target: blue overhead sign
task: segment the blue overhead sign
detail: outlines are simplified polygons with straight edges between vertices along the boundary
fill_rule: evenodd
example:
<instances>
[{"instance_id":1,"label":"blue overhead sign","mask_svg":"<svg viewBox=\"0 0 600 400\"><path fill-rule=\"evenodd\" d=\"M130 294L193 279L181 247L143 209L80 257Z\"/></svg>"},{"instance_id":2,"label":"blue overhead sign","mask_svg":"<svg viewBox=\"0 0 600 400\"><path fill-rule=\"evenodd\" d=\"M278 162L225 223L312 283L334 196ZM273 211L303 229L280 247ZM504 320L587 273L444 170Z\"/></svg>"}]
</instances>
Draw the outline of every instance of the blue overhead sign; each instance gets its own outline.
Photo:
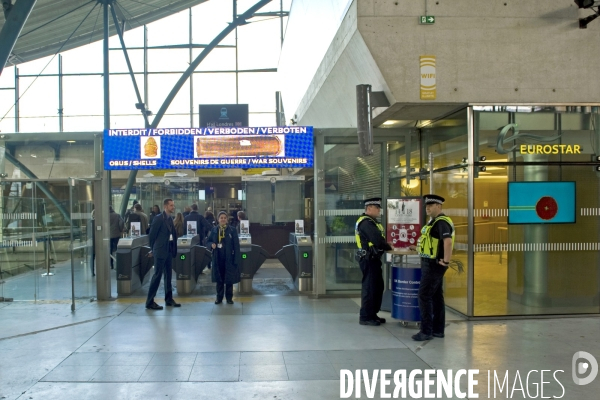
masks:
<instances>
[{"instance_id":1,"label":"blue overhead sign","mask_svg":"<svg viewBox=\"0 0 600 400\"><path fill-rule=\"evenodd\" d=\"M284 127L238 127L131 129L113 129L104 131L104 170L196 169L225 168L301 168L313 166L313 128L304 126L286 126Z\"/></svg>"}]
</instances>

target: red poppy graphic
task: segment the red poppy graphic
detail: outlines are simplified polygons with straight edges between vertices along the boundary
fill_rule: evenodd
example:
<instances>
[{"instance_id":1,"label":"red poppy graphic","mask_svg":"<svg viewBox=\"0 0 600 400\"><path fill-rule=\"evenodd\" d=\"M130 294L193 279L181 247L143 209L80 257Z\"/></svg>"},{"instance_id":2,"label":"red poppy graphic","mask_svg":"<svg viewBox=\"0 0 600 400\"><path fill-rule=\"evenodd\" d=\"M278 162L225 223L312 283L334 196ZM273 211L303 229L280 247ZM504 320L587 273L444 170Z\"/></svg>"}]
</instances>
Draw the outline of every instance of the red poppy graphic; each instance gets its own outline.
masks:
<instances>
[{"instance_id":1,"label":"red poppy graphic","mask_svg":"<svg viewBox=\"0 0 600 400\"><path fill-rule=\"evenodd\" d=\"M536 212L539 217L544 220L549 220L553 219L556 215L558 211L558 205L556 201L553 197L548 196L544 196L539 199L536 205Z\"/></svg>"}]
</instances>

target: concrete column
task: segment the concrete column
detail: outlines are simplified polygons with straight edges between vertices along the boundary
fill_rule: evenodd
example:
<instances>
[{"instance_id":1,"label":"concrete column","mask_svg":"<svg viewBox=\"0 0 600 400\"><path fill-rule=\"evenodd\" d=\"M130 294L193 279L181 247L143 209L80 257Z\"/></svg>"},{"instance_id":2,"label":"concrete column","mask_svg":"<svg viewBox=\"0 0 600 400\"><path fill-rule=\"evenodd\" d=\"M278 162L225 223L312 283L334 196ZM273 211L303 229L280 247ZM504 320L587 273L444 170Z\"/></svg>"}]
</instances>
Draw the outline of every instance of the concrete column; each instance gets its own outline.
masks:
<instances>
[{"instance_id":1,"label":"concrete column","mask_svg":"<svg viewBox=\"0 0 600 400\"><path fill-rule=\"evenodd\" d=\"M325 175L324 146L324 133L316 131L314 141L314 192L314 224L315 228L314 247L315 251L314 256L314 260L315 266L313 280L313 294L317 296L326 294L326 249L327 245L324 243L319 243L319 238L326 238L326 231L325 218L319 216L319 210L325 209L325 196L324 179Z\"/></svg>"},{"instance_id":2,"label":"concrete column","mask_svg":"<svg viewBox=\"0 0 600 400\"><path fill-rule=\"evenodd\" d=\"M547 273L548 265L548 253L544 251L528 251L524 253L524 277L523 294L521 300L522 304L533 306L543 306L548 305L547 291L548 289ZM548 226L543 224L537 225L524 225L524 243L548 243ZM544 165L533 165L524 167L524 182L548 181L548 167ZM529 154L523 156L523 161L528 162L541 162L549 160L547 155Z\"/></svg>"}]
</instances>

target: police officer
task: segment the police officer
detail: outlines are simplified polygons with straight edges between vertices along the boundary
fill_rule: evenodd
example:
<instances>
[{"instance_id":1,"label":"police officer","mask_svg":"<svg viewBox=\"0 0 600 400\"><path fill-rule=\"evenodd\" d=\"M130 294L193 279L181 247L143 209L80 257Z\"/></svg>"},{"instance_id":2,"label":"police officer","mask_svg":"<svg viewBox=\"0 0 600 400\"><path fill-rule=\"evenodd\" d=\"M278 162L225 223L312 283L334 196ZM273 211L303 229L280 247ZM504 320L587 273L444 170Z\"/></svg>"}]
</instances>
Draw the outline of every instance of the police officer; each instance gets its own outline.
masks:
<instances>
[{"instance_id":1,"label":"police officer","mask_svg":"<svg viewBox=\"0 0 600 400\"><path fill-rule=\"evenodd\" d=\"M381 203L381 198L371 198L364 201L365 211L358 219L355 226L355 235L358 248L357 256L362 274L363 272L361 295L361 305L359 321L360 325L365 325L376 326L386 322L384 318L377 317L377 313L380 309L384 288L381 257L384 251L391 250L391 246L385 241L384 230L382 225L376 221L380 215Z\"/></svg>"},{"instance_id":2,"label":"police officer","mask_svg":"<svg viewBox=\"0 0 600 400\"><path fill-rule=\"evenodd\" d=\"M443 277L448 267L451 257L454 243L455 231L452 220L442 213L442 205L446 199L437 195L429 194L424 196L426 213L431 219L423 228L417 246L411 246L412 250L417 250L421 258L421 278L418 295L421 318L420 332L412 336L413 340L420 341L429 340L433 337L443 338L445 325L445 306L442 287Z\"/></svg>"}]
</instances>

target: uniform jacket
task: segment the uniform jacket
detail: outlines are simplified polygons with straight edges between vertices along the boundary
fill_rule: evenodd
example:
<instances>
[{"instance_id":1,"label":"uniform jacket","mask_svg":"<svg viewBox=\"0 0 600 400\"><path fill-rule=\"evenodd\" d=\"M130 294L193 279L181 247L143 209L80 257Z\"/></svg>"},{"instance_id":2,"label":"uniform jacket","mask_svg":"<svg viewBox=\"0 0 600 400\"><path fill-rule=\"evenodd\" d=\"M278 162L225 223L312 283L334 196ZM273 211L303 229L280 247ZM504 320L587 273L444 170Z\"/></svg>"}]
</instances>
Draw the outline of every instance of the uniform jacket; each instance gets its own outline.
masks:
<instances>
[{"instance_id":1,"label":"uniform jacket","mask_svg":"<svg viewBox=\"0 0 600 400\"><path fill-rule=\"evenodd\" d=\"M225 230L225 236L222 240L222 244L224 245L226 261L225 259L226 271L224 278L220 274L218 266L218 249L213 249L212 268L212 281L218 283L232 284L240 282L241 255L240 250L239 239L235 227L227 226ZM218 238L219 226L212 228L212 229L208 237L206 247L210 249L213 243L218 244Z\"/></svg>"},{"instance_id":2,"label":"uniform jacket","mask_svg":"<svg viewBox=\"0 0 600 400\"><path fill-rule=\"evenodd\" d=\"M377 251L382 252L387 250L391 250L391 248L377 226L377 221L370 217L365 214L361 215L366 217L359 225L357 230L361 239L362 248L367 248L366 243L371 242L373 246Z\"/></svg>"},{"instance_id":3,"label":"uniform jacket","mask_svg":"<svg viewBox=\"0 0 600 400\"><path fill-rule=\"evenodd\" d=\"M156 258L164 259L168 257L175 257L177 253L177 234L172 219L163 212L155 217L151 226L149 236L150 247L152 248L153 256ZM173 240L169 241L171 234L173 236Z\"/></svg>"}]
</instances>

